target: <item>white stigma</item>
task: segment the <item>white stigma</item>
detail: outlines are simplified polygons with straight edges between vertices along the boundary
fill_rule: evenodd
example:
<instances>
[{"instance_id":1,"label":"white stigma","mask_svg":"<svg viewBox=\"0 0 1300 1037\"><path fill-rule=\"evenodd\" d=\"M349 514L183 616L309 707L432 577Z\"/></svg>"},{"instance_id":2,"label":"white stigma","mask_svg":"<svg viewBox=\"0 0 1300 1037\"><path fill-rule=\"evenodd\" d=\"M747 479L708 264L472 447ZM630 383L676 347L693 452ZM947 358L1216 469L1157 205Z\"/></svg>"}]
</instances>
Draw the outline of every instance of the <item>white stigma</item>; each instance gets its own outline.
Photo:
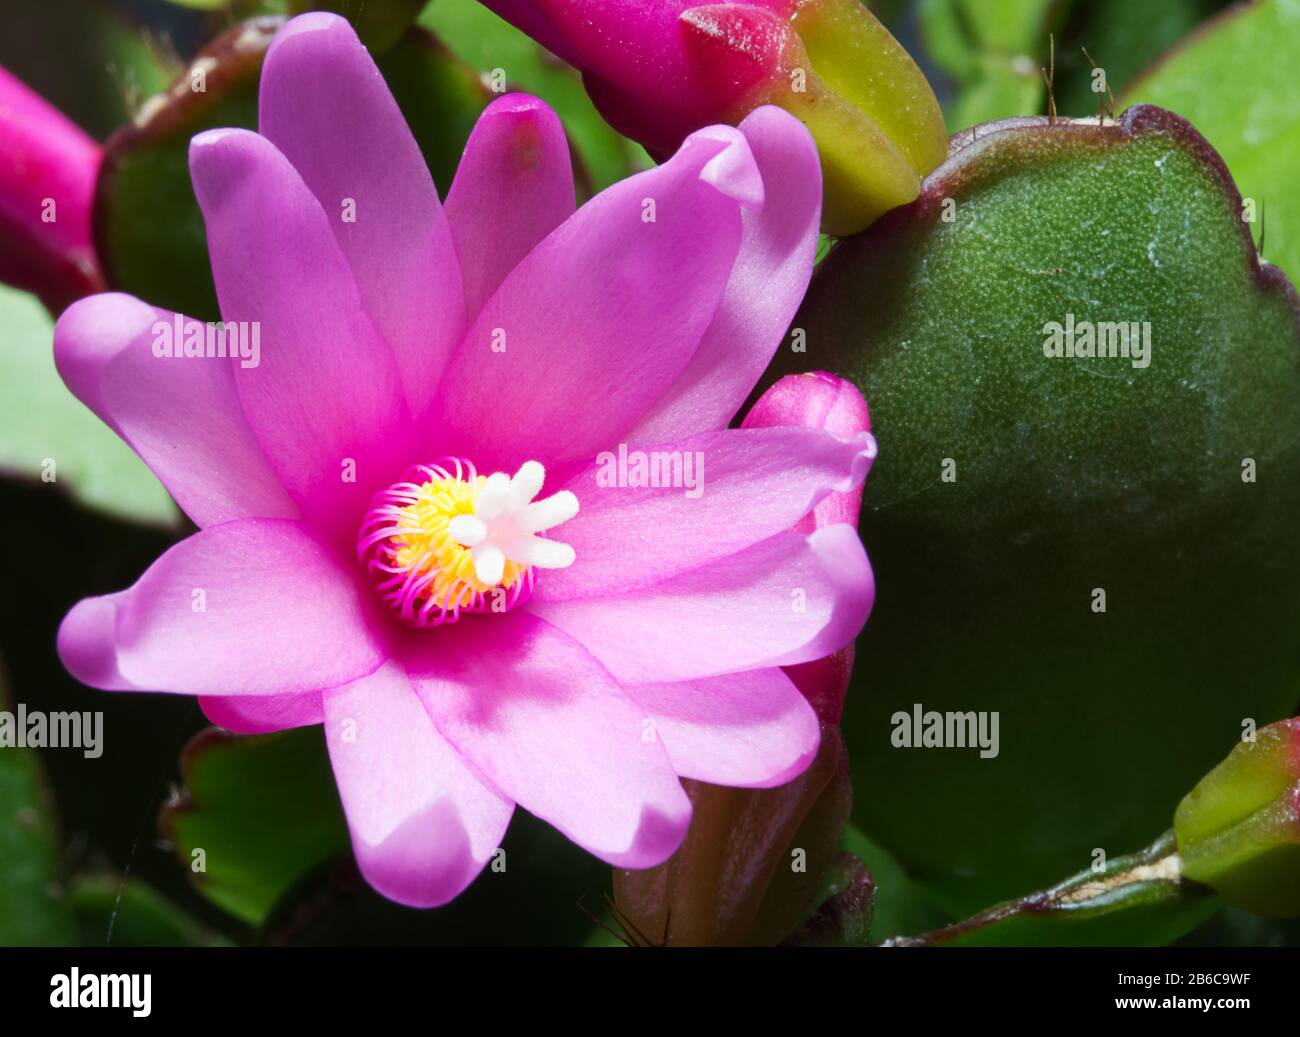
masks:
<instances>
[{"instance_id":1,"label":"white stigma","mask_svg":"<svg viewBox=\"0 0 1300 1037\"><path fill-rule=\"evenodd\" d=\"M567 568L575 561L575 552L571 546L535 535L571 519L579 512L578 500L572 492L562 491L540 501L534 500L544 484L545 469L538 461L527 461L512 478L502 471L490 475L477 495L474 513L457 515L449 523L449 533L461 545L470 548L477 578L491 588L501 583L507 561L547 569Z\"/></svg>"}]
</instances>

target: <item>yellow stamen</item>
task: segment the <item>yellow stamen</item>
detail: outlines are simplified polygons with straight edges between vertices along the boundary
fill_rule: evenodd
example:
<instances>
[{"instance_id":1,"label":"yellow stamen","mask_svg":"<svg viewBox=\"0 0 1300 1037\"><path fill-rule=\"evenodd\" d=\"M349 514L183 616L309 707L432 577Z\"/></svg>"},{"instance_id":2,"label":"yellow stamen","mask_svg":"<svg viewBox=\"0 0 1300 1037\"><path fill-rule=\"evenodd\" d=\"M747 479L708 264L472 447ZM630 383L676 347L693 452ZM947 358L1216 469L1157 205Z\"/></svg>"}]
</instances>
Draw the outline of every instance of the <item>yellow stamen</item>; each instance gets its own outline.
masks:
<instances>
[{"instance_id":1,"label":"yellow stamen","mask_svg":"<svg viewBox=\"0 0 1300 1037\"><path fill-rule=\"evenodd\" d=\"M470 550L452 538L449 529L451 519L458 515L473 515L478 494L487 480L480 475L467 482L459 478L433 478L419 486L413 502L399 509L399 533L388 538L394 565L420 574L435 573L433 580L420 596L444 603L447 595L461 594L465 599L494 589L478 579ZM521 578L527 566L507 560L503 578L497 586L507 590ZM464 600L455 599L447 604L466 604Z\"/></svg>"}]
</instances>

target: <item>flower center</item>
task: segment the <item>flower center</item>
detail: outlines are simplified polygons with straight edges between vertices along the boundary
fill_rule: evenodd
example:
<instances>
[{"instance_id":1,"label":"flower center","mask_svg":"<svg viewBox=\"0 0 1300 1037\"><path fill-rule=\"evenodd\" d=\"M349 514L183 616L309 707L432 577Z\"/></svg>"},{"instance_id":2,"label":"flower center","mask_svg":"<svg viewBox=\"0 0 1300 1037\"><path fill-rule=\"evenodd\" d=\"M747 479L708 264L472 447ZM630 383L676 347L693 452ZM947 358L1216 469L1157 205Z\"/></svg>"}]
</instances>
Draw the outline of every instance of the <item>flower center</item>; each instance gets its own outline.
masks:
<instances>
[{"instance_id":1,"label":"flower center","mask_svg":"<svg viewBox=\"0 0 1300 1037\"><path fill-rule=\"evenodd\" d=\"M375 577L381 597L406 621L422 628L456 621L462 612L504 612L528 597L534 581L534 569L567 568L576 558L572 546L537 536L577 515L578 499L567 490L537 501L546 473L540 462L527 461L513 477L501 471L484 478L467 462L448 458L444 464L419 465L407 471L405 479L376 495L358 534L358 554Z\"/></svg>"}]
</instances>

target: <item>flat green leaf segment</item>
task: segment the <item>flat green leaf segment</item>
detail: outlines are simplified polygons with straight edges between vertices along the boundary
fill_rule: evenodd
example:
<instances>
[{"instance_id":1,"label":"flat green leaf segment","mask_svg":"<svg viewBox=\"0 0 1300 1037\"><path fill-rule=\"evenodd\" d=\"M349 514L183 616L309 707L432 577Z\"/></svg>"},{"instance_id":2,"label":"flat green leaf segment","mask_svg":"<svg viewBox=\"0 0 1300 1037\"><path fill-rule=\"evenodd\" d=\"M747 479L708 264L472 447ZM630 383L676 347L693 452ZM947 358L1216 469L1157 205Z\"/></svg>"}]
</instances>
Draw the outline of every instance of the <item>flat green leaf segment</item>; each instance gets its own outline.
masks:
<instances>
[{"instance_id":1,"label":"flat green leaf segment","mask_svg":"<svg viewBox=\"0 0 1300 1037\"><path fill-rule=\"evenodd\" d=\"M75 914L80 944L84 946L151 947L229 945L227 941L191 918L149 885L135 878L111 874L93 874L74 878L67 898Z\"/></svg>"},{"instance_id":2,"label":"flat green leaf segment","mask_svg":"<svg viewBox=\"0 0 1300 1037\"><path fill-rule=\"evenodd\" d=\"M56 371L51 348L54 321L34 296L0 285L0 327L5 328L0 343L0 473L46 482L51 492L66 492L82 503L127 519L159 524L174 524L179 514L166 491L135 453L68 391Z\"/></svg>"},{"instance_id":3,"label":"flat green leaf segment","mask_svg":"<svg viewBox=\"0 0 1300 1037\"><path fill-rule=\"evenodd\" d=\"M1036 120L986 126L955 138L955 154L928 179L920 199L838 247L821 266L796 325L807 330L807 353L783 355L791 368L823 367L853 378L869 400L880 453L866 487L862 532L877 577L878 605L862 637L844 721L856 788L900 794L855 796L855 821L958 917L1049 884L1088 865L1095 849L1121 856L1169 826L1178 799L1238 739L1244 717L1262 724L1287 714L1300 688L1294 634L1300 617L1300 326L1295 291L1278 269L1257 264L1233 184L1211 150L1185 121L1158 108L1128 111L1118 126ZM1045 356L1055 325L1072 328L1084 354L1131 322L1147 356ZM964 736L968 747L933 747L931 714L940 714L941 742ZM992 754L971 746L978 719Z\"/></svg>"},{"instance_id":4,"label":"flat green leaf segment","mask_svg":"<svg viewBox=\"0 0 1300 1037\"><path fill-rule=\"evenodd\" d=\"M1300 165L1300 77L1295 64L1300 51L1300 0L1264 0L1236 9L1208 25L1125 93L1125 103L1150 102L1176 111L1193 122L1225 160L1243 194L1262 209L1254 228L1256 240L1266 230L1264 255L1295 278L1300 277L1300 194L1295 183Z\"/></svg>"},{"instance_id":5,"label":"flat green leaf segment","mask_svg":"<svg viewBox=\"0 0 1300 1037\"><path fill-rule=\"evenodd\" d=\"M0 860L4 865L4 881L0 883L0 946L42 946L70 944L74 935L73 915L57 883L57 844L52 806L36 750L11 746L0 747ZM0 682L0 710L13 713L13 702Z\"/></svg>"},{"instance_id":6,"label":"flat green leaf segment","mask_svg":"<svg viewBox=\"0 0 1300 1037\"><path fill-rule=\"evenodd\" d=\"M194 737L182 756L184 798L165 808L159 823L198 888L215 903L253 925L260 924L276 901L302 876L325 861L348 851L348 833L335 789L323 737L319 727L246 737L235 736L213 729Z\"/></svg>"},{"instance_id":7,"label":"flat green leaf segment","mask_svg":"<svg viewBox=\"0 0 1300 1037\"><path fill-rule=\"evenodd\" d=\"M892 941L895 946L1163 946L1186 934L1221 905L1207 888L1183 881L1174 836L1170 831L1141 853L1105 860L1050 888L996 906L962 922L920 936Z\"/></svg>"}]
</instances>

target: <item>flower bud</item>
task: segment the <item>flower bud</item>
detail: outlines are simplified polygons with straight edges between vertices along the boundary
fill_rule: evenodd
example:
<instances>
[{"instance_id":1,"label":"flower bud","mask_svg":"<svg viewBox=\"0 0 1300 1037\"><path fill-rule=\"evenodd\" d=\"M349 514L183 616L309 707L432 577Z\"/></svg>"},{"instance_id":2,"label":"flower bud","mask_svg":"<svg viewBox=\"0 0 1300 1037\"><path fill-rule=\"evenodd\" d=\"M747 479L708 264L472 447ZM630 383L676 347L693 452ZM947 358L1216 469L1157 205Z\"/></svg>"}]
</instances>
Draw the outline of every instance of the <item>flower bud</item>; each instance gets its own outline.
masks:
<instances>
[{"instance_id":1,"label":"flower bud","mask_svg":"<svg viewBox=\"0 0 1300 1037\"><path fill-rule=\"evenodd\" d=\"M1231 904L1259 915L1274 917L1300 917L1300 717L1268 725L1237 745L1181 802L1175 814L1175 827L1184 876L1209 886Z\"/></svg>"},{"instance_id":2,"label":"flower bud","mask_svg":"<svg viewBox=\"0 0 1300 1037\"><path fill-rule=\"evenodd\" d=\"M76 299L103 288L92 243L90 216L100 158L100 147L66 117L4 69L0 67L0 280L37 294L55 312Z\"/></svg>"},{"instance_id":3,"label":"flower bud","mask_svg":"<svg viewBox=\"0 0 1300 1037\"><path fill-rule=\"evenodd\" d=\"M615 128L641 142L656 158L671 154L689 132L716 122L736 123L757 106L775 103L799 117L813 134L821 156L825 193L822 229L839 236L858 232L886 211L916 198L922 178L947 157L947 137L941 110L931 88L910 56L859 0L749 0L701 4L693 0L667 0L651 4L628 0L484 0L485 4L583 72L587 89L599 110Z\"/></svg>"}]
</instances>

